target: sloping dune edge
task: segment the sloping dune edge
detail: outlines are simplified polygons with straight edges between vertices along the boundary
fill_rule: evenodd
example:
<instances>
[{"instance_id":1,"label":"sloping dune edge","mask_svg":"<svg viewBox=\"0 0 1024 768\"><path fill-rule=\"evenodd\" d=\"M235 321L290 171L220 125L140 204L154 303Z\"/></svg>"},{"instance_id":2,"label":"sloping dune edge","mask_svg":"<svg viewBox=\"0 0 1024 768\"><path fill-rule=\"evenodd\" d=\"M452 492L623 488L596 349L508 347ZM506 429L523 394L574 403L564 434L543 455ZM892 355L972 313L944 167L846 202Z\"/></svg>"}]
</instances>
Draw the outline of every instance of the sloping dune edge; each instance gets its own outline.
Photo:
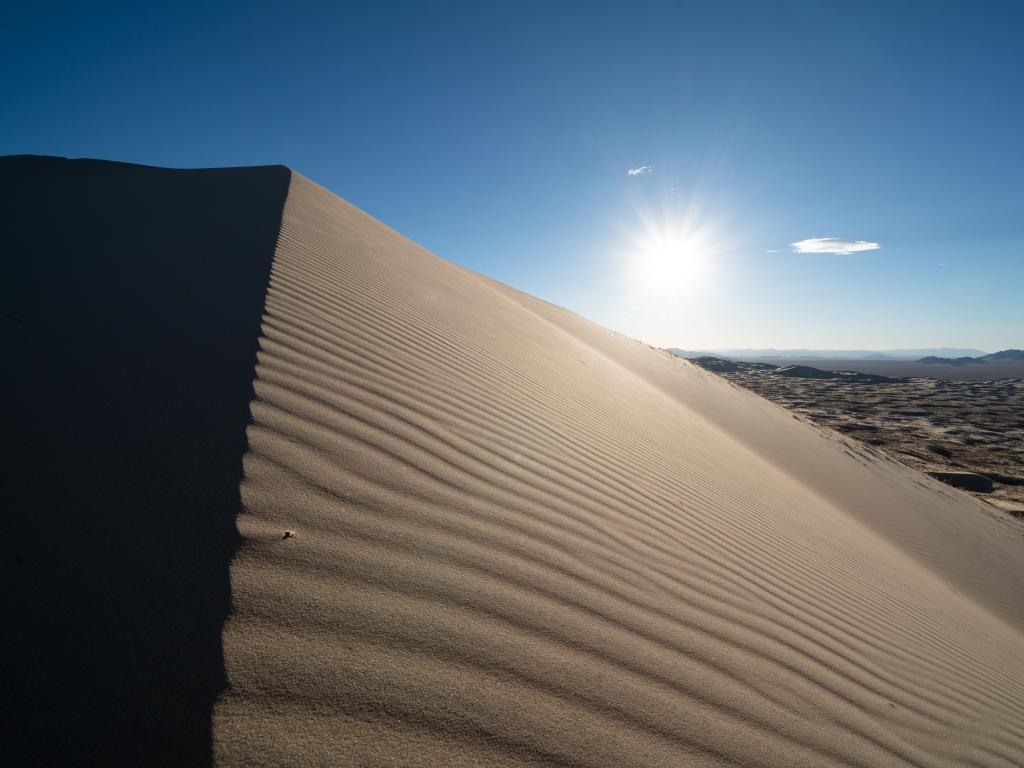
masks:
<instances>
[{"instance_id":1,"label":"sloping dune edge","mask_svg":"<svg viewBox=\"0 0 1024 768\"><path fill-rule=\"evenodd\" d=\"M751 766L1024 765L1024 652L1020 531L971 500L848 440L819 430L705 372L460 267L444 262L298 174L292 173L267 290L241 490L241 547L231 567L232 612L222 635L228 688L213 711L214 756L223 765L582 766L747 765Z\"/></svg>"}]
</instances>

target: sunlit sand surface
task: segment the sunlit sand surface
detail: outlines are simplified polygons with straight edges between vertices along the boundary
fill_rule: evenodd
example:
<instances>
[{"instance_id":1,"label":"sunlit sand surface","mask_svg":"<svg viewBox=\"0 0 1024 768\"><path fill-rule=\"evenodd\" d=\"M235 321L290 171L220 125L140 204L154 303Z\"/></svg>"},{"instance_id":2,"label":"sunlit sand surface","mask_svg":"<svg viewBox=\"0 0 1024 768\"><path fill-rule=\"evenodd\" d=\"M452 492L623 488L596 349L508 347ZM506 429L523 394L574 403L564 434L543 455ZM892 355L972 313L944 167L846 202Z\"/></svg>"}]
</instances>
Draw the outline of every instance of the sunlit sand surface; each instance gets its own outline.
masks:
<instances>
[{"instance_id":1,"label":"sunlit sand surface","mask_svg":"<svg viewBox=\"0 0 1024 768\"><path fill-rule=\"evenodd\" d=\"M472 765L649 766L683 765L1015 765L1024 760L1023 542L971 500L874 454L857 454L844 442L691 365L437 258L296 173L290 187L267 297L242 490L242 551L232 567L233 613L223 639L231 689L215 711L216 755L226 764Z\"/></svg>"}]
</instances>

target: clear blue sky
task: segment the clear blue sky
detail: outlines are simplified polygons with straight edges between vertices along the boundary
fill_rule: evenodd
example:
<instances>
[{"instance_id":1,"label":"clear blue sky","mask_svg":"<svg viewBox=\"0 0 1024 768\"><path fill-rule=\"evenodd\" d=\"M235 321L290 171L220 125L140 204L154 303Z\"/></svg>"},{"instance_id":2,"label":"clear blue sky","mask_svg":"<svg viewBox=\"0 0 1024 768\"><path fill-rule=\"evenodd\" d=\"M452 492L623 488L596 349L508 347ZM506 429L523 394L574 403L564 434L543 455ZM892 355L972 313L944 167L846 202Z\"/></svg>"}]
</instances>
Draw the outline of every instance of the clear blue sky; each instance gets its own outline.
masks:
<instances>
[{"instance_id":1,"label":"clear blue sky","mask_svg":"<svg viewBox=\"0 0 1024 768\"><path fill-rule=\"evenodd\" d=\"M0 15L0 154L29 153L103 158L179 167L286 163L437 253L653 344L686 347L849 347L974 346L987 351L1024 344L1024 2L745 3L365 2L356 3L173 3L6 4ZM876 243L880 248L849 253L795 253L792 243L820 237Z\"/></svg>"}]
</instances>

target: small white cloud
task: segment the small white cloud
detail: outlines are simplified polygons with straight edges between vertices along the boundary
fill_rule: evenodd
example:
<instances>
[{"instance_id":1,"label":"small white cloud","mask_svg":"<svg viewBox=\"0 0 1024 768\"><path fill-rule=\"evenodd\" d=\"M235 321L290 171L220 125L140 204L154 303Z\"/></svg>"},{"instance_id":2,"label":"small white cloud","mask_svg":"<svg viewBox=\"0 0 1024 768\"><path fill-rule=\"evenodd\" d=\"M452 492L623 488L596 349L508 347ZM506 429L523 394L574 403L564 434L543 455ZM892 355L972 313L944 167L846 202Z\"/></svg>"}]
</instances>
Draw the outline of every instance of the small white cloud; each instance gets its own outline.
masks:
<instances>
[{"instance_id":1,"label":"small white cloud","mask_svg":"<svg viewBox=\"0 0 1024 768\"><path fill-rule=\"evenodd\" d=\"M649 174L653 172L653 168L650 166L645 165L637 167L628 169L627 174L630 176L636 176L645 175Z\"/></svg>"},{"instance_id":2,"label":"small white cloud","mask_svg":"<svg viewBox=\"0 0 1024 768\"><path fill-rule=\"evenodd\" d=\"M671 187L669 187L667 191L671 194L675 194L681 190L681 187L675 186Z\"/></svg>"},{"instance_id":3,"label":"small white cloud","mask_svg":"<svg viewBox=\"0 0 1024 768\"><path fill-rule=\"evenodd\" d=\"M868 241L850 240L828 237L819 237L806 239L791 244L795 253L834 254L848 255L853 253L880 249L880 244Z\"/></svg>"},{"instance_id":4,"label":"small white cloud","mask_svg":"<svg viewBox=\"0 0 1024 768\"><path fill-rule=\"evenodd\" d=\"M778 250L776 249L770 249L765 252L767 253L778 253Z\"/></svg>"}]
</instances>

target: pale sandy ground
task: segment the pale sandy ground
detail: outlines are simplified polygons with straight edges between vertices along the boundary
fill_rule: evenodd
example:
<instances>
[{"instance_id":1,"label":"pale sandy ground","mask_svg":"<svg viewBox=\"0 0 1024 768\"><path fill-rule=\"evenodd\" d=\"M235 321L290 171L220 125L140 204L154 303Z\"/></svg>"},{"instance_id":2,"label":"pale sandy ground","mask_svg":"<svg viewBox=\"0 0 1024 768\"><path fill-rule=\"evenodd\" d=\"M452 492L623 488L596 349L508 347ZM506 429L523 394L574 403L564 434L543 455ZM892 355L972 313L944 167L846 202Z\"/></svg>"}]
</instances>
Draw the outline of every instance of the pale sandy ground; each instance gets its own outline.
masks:
<instances>
[{"instance_id":1,"label":"pale sandy ground","mask_svg":"<svg viewBox=\"0 0 1024 768\"><path fill-rule=\"evenodd\" d=\"M1024 759L1024 539L979 502L810 424L696 367L439 259L300 176L293 175L267 299L242 489L242 548L232 567L233 612L223 638L230 689L215 708L215 756L224 764L669 766L682 765L1020 765Z\"/></svg>"},{"instance_id":2,"label":"pale sandy ground","mask_svg":"<svg viewBox=\"0 0 1024 768\"><path fill-rule=\"evenodd\" d=\"M40 396L28 385L18 389L15 442L29 444L23 470L46 458L46 477L18 478L10 546L30 548L11 556L28 644L46 637L45 652L26 650L14 701L31 693L50 719L28 724L45 736L73 727L94 686L114 677L79 740L124 739L144 764L364 766L1020 766L1024 758L1024 537L999 512L852 441L803 420L708 372L435 257L296 173L291 175L259 333L222 325L250 305L264 262L202 235L185 215L224 211L235 240L242 223L281 215L271 189L259 205L237 202L278 182L278 168L176 177L196 200L159 225L160 254L181 247L185 278L169 287L101 254L69 279L49 270L71 301L45 299L45 268L33 272L39 303L23 302L5 333L19 335L15 364L40 365L60 381ZM211 710L210 753L174 761L161 752ZM166 172L149 171L146 193L127 206L137 222L170 204ZM92 407L104 428L42 450L59 424ZM176 618L200 619L203 641L226 613L221 646L194 651L195 631L178 633ZM72 187L39 198L48 218L96 189ZM251 412L246 445L234 448L230 402ZM75 611L96 618L87 631L68 624L61 584L79 599ZM150 256L149 224L116 251ZM242 544L202 516L233 511ZM164 639L140 652L129 637L138 625ZM21 235L18 258L34 257L30 227L10 222ZM243 371L259 338L253 400ZM67 260L65 231L45 255ZM133 179L118 175L114 195L131 196ZM75 554L81 544L102 547L102 558ZM220 589L230 576L230 604L203 588ZM66 760L17 764L85 764L80 751ZM177 275L172 257L150 270ZM186 707L188 724L162 715ZM109 633L126 641L79 643ZM38 332L40 305L52 316ZM105 764L134 764L119 753Z\"/></svg>"}]
</instances>

